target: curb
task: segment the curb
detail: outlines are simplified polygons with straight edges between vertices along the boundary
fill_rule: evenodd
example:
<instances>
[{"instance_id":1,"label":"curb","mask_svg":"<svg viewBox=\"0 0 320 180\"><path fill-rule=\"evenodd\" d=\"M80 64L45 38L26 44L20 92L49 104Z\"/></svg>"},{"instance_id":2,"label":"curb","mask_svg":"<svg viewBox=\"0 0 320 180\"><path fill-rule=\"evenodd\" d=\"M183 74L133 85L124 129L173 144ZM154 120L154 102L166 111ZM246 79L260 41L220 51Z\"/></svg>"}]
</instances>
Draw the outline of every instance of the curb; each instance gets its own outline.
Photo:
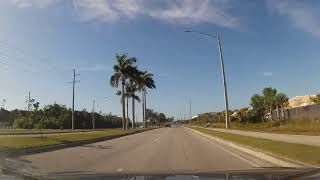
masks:
<instances>
[{"instance_id":1,"label":"curb","mask_svg":"<svg viewBox=\"0 0 320 180\"><path fill-rule=\"evenodd\" d=\"M254 149L247 147L246 146L231 142L231 141L224 140L221 138L214 137L198 131L187 127L184 127L191 131L200 135L214 140L224 145L228 146L245 153L257 158L282 167L304 167L309 166L307 167L311 166L306 164L305 163L293 161L293 160L277 157L278 156L270 153L264 152L260 150Z\"/></svg>"},{"instance_id":2,"label":"curb","mask_svg":"<svg viewBox=\"0 0 320 180\"><path fill-rule=\"evenodd\" d=\"M25 155L37 153L46 152L62 149L72 147L88 144L104 141L126 136L139 133L145 132L150 130L154 130L156 128L149 128L151 129L139 130L137 131L124 134L113 135L105 137L102 137L94 139L85 140L67 143L58 144L54 145L48 145L34 148L30 148L18 150L10 150L0 151L0 153L2 153L6 155L8 157L16 157L21 155Z\"/></svg>"}]
</instances>

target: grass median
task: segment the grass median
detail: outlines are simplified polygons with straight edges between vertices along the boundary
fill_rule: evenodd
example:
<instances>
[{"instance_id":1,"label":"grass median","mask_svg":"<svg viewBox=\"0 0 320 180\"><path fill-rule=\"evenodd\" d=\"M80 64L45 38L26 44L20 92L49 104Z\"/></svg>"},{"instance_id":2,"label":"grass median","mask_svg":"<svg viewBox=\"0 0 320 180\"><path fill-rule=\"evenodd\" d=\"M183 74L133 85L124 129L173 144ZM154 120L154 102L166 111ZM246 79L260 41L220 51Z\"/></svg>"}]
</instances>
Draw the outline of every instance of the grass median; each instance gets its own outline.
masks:
<instances>
[{"instance_id":1,"label":"grass median","mask_svg":"<svg viewBox=\"0 0 320 180\"><path fill-rule=\"evenodd\" d=\"M125 130L117 129L108 129L110 130L98 131L87 132L72 134L59 134L52 136L48 135L48 136L44 135L42 138L41 136L35 137L16 137L0 138L0 151L15 150L20 150L24 149L40 147L44 146L61 144L65 143L69 143L87 140L100 138L104 137L108 137L116 135L127 134L129 133L142 131L145 129L130 129L126 131Z\"/></svg>"},{"instance_id":2,"label":"grass median","mask_svg":"<svg viewBox=\"0 0 320 180\"><path fill-rule=\"evenodd\" d=\"M320 166L320 147L316 146L312 146L300 144L289 143L258 138L251 137L221 132L216 131L202 128L198 127L189 127L200 132L216 137L229 141L244 145L258 149L263 151L268 152L284 157L306 163L312 165L316 166Z\"/></svg>"},{"instance_id":3,"label":"grass median","mask_svg":"<svg viewBox=\"0 0 320 180\"><path fill-rule=\"evenodd\" d=\"M38 129L0 129L0 135L11 135L34 134L39 134L44 133L42 134L55 133L64 133L81 132L89 132L94 130L84 129L86 130L81 129L77 129L73 131L71 130L73 129L66 129L62 130L58 129L42 129L44 130ZM104 130L103 128L102 130Z\"/></svg>"}]
</instances>

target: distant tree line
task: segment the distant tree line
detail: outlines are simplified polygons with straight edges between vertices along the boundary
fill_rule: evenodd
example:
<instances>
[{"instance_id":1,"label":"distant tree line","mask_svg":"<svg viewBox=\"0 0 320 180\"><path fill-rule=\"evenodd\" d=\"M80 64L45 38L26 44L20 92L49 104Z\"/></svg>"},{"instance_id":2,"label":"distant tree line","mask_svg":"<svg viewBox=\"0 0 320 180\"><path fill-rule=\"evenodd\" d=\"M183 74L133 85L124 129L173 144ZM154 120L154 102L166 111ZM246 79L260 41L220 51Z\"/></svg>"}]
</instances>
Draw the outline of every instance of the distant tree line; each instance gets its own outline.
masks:
<instances>
[{"instance_id":1,"label":"distant tree line","mask_svg":"<svg viewBox=\"0 0 320 180\"><path fill-rule=\"evenodd\" d=\"M146 118L150 125L155 126L159 126L159 127L163 126L166 122L171 122L175 119L172 117L166 117L164 113L160 113L156 112L151 109L146 109Z\"/></svg>"},{"instance_id":2,"label":"distant tree line","mask_svg":"<svg viewBox=\"0 0 320 180\"><path fill-rule=\"evenodd\" d=\"M67 108L65 105L55 104L46 105L42 109L38 109L40 103L34 103L33 108L29 111L16 109L11 111L1 108L0 113L0 124L3 126L13 126L16 128L23 128L27 129L31 128L56 129L64 128L68 129L71 128L71 118L72 112L71 108ZM121 118L111 114L103 115L99 113L95 113L94 117L95 119L95 128L120 128L122 125ZM80 129L92 129L92 112L89 112L84 109L81 111L75 111L75 128Z\"/></svg>"}]
</instances>

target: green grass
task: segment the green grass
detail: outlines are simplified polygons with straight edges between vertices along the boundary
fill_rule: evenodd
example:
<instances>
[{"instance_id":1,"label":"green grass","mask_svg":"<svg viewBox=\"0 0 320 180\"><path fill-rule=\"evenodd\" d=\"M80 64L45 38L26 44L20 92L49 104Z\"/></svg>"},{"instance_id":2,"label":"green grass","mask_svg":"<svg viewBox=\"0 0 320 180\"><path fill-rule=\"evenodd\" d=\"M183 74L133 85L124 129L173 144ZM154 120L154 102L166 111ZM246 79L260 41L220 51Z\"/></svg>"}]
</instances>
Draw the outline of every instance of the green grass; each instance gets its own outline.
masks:
<instances>
[{"instance_id":1,"label":"green grass","mask_svg":"<svg viewBox=\"0 0 320 180\"><path fill-rule=\"evenodd\" d=\"M231 125L231 129L234 129L248 131L266 132L275 133L289 134L306 135L313 135L320 136L320 121L318 120L300 119L302 120L289 120L285 122L282 123L271 121L263 123L244 123L242 124L238 122L232 122ZM225 124L223 123L214 123L213 122L212 127L219 128L225 128Z\"/></svg>"},{"instance_id":2,"label":"green grass","mask_svg":"<svg viewBox=\"0 0 320 180\"><path fill-rule=\"evenodd\" d=\"M74 142L105 137L122 134L126 134L135 131L142 131L142 129L130 129L126 131L119 129L108 129L110 130L98 131L88 132L73 134L60 134L52 136L44 136L43 138L39 137L16 137L0 138L0 150L19 150L29 148L34 148L43 146Z\"/></svg>"},{"instance_id":3,"label":"green grass","mask_svg":"<svg viewBox=\"0 0 320 180\"><path fill-rule=\"evenodd\" d=\"M312 146L299 144L289 143L276 141L264 139L232 134L196 127L190 127L193 129L204 133L213 136L244 145L259 149L268 152L282 156L290 159L299 161L304 162L311 165L320 166L320 147L316 146Z\"/></svg>"},{"instance_id":4,"label":"green grass","mask_svg":"<svg viewBox=\"0 0 320 180\"><path fill-rule=\"evenodd\" d=\"M7 134L37 134L42 132L43 133L55 133L68 132L72 132L93 131L89 129L88 129L82 130L84 129L77 129L73 131L70 129L65 129L62 131L59 129L42 129L44 130L38 129L10 129L12 130L5 129L1 129L0 131L0 135Z\"/></svg>"}]
</instances>

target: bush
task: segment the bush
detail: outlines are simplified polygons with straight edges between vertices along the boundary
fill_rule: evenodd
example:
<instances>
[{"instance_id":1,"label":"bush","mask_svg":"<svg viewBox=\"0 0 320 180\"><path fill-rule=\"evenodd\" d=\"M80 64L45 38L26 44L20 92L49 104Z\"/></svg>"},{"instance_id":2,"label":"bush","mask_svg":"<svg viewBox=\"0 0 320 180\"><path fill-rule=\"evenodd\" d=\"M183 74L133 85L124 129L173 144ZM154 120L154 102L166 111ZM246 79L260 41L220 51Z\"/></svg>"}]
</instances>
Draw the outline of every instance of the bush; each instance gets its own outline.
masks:
<instances>
[{"instance_id":1,"label":"bush","mask_svg":"<svg viewBox=\"0 0 320 180\"><path fill-rule=\"evenodd\" d=\"M32 123L30 124L29 118L23 117L22 118L18 118L14 120L13 125L17 128L22 128L24 129L33 128L33 124Z\"/></svg>"}]
</instances>

